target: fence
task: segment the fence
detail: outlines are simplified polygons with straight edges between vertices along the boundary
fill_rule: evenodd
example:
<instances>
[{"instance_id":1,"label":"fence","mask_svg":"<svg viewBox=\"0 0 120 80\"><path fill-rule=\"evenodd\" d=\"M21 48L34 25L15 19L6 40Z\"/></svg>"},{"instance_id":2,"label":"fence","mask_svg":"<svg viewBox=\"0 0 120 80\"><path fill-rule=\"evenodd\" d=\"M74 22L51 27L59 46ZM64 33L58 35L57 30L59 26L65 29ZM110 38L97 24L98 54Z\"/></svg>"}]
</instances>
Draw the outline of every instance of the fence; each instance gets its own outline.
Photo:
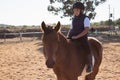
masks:
<instances>
[{"instance_id":1,"label":"fence","mask_svg":"<svg viewBox=\"0 0 120 80\"><path fill-rule=\"evenodd\" d=\"M21 32L19 33L4 33L0 34L0 36L3 35L4 42L7 42L5 41L9 38L7 36L11 35L15 36L12 38L14 38L18 37L20 41L23 41L23 37L31 37L33 41L35 38L35 37L39 37L44 33L42 32ZM65 34L68 32L66 31L60 31Z\"/></svg>"}]
</instances>

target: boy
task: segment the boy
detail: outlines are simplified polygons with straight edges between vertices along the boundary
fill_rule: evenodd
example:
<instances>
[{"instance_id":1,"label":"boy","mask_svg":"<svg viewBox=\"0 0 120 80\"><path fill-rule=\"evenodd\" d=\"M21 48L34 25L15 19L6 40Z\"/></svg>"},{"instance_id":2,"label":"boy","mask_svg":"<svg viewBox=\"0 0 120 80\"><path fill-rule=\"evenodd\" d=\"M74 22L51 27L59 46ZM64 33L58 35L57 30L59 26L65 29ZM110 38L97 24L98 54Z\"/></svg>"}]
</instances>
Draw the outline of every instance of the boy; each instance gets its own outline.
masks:
<instances>
[{"instance_id":1,"label":"boy","mask_svg":"<svg viewBox=\"0 0 120 80\"><path fill-rule=\"evenodd\" d=\"M75 40L76 42L76 40L82 43L84 43L83 47L87 49L85 52L85 53L87 56L86 62L87 66L87 68L86 72L92 72L92 62L91 53L88 42L87 34L89 30L90 24L89 18L83 14L84 10L84 5L80 2L75 2L77 3L73 4L73 11L74 17L72 21L72 29L71 27L70 31L68 35L68 38L72 39L74 41Z\"/></svg>"}]
</instances>

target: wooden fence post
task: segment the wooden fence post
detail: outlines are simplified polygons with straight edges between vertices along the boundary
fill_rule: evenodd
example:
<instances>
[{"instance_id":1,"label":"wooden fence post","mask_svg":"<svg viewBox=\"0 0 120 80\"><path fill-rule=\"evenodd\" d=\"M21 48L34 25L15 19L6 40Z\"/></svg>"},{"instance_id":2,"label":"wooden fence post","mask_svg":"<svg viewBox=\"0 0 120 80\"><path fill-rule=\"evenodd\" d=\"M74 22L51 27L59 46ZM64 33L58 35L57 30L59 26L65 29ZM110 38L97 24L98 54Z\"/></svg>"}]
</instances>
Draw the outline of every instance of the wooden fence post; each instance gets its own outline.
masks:
<instances>
[{"instance_id":1,"label":"wooden fence post","mask_svg":"<svg viewBox=\"0 0 120 80\"><path fill-rule=\"evenodd\" d=\"M18 33L20 34L20 40L22 43L22 33Z\"/></svg>"},{"instance_id":2,"label":"wooden fence post","mask_svg":"<svg viewBox=\"0 0 120 80\"><path fill-rule=\"evenodd\" d=\"M4 42L6 42L6 33L4 33Z\"/></svg>"}]
</instances>

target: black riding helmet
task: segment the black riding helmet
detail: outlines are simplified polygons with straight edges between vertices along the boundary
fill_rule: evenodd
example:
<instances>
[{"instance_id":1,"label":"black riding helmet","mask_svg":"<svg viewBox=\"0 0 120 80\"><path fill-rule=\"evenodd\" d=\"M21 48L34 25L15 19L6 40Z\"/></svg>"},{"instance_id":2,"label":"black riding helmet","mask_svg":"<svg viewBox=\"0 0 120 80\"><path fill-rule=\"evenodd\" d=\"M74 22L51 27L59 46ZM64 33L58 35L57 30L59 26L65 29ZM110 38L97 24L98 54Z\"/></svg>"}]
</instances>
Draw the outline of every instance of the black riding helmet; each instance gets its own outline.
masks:
<instances>
[{"instance_id":1,"label":"black riding helmet","mask_svg":"<svg viewBox=\"0 0 120 80\"><path fill-rule=\"evenodd\" d=\"M84 4L80 2L77 2L73 4L73 9L76 8L84 10L85 9Z\"/></svg>"}]
</instances>

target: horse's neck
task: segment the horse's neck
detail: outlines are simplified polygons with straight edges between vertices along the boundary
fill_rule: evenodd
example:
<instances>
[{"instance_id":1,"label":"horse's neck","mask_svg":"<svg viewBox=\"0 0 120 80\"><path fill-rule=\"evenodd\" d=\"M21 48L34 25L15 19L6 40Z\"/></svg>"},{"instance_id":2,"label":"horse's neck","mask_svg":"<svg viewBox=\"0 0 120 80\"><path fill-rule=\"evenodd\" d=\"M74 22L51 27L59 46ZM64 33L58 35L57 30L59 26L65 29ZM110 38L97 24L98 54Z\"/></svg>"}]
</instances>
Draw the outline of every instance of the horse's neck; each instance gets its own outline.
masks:
<instances>
[{"instance_id":1,"label":"horse's neck","mask_svg":"<svg viewBox=\"0 0 120 80\"><path fill-rule=\"evenodd\" d=\"M60 44L62 44L67 45L68 43L68 42L66 38L63 34L59 32L58 34L59 36L59 40Z\"/></svg>"},{"instance_id":2,"label":"horse's neck","mask_svg":"<svg viewBox=\"0 0 120 80\"><path fill-rule=\"evenodd\" d=\"M69 47L68 42L66 38L62 33L58 33L59 39L59 50L57 51L61 52L60 55L63 54L63 50L64 51L64 55L68 53L66 52L69 51L65 49L69 49Z\"/></svg>"},{"instance_id":3,"label":"horse's neck","mask_svg":"<svg viewBox=\"0 0 120 80\"><path fill-rule=\"evenodd\" d=\"M59 39L59 47L58 48L56 58L57 56L56 60L58 61L56 62L60 64L58 65L63 65L64 63L68 62L66 63L69 63L69 61L67 62L66 59L69 60L70 60L69 54L70 55L69 51L69 47L68 42L66 38L62 33L58 33Z\"/></svg>"}]
</instances>

